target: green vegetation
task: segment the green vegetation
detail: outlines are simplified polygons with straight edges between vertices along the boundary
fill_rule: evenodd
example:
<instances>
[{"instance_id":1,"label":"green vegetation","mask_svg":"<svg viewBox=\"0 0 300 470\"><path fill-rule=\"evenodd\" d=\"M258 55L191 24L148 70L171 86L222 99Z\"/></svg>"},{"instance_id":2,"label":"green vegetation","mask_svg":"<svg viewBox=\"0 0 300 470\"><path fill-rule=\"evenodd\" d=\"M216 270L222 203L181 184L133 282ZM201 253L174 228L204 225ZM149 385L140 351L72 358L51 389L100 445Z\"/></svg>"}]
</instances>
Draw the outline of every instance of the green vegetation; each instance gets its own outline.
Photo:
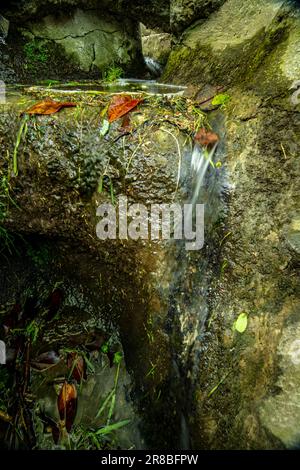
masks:
<instances>
[{"instance_id":1,"label":"green vegetation","mask_svg":"<svg viewBox=\"0 0 300 470\"><path fill-rule=\"evenodd\" d=\"M131 420L123 420L118 422L104 427L97 430L90 429L86 430L83 426L75 426L73 431L70 437L71 449L76 450L82 449L83 450L89 450L96 449L98 450L110 448L114 448L113 443L105 439L105 436L110 435L114 432L129 424Z\"/></svg>"},{"instance_id":2,"label":"green vegetation","mask_svg":"<svg viewBox=\"0 0 300 470\"><path fill-rule=\"evenodd\" d=\"M6 249L12 254L14 247L14 238L10 235L8 231L3 225L4 220L7 218L9 211L10 204L11 205L17 206L11 195L11 188L9 180L9 174L4 172L4 170L0 169L0 252Z\"/></svg>"},{"instance_id":3,"label":"green vegetation","mask_svg":"<svg viewBox=\"0 0 300 470\"><path fill-rule=\"evenodd\" d=\"M16 328L12 330L11 331L12 334L23 335L28 339L30 340L32 344L36 343L36 341L40 332L40 327L37 322L33 320L25 327L27 328Z\"/></svg>"},{"instance_id":4,"label":"green vegetation","mask_svg":"<svg viewBox=\"0 0 300 470\"><path fill-rule=\"evenodd\" d=\"M109 187L108 189L110 194L111 202L114 206L115 204L115 195L114 191L113 182L111 178L105 174L103 174L100 179L99 181L97 190L100 195L103 191L104 181L104 177L108 178L109 180Z\"/></svg>"},{"instance_id":5,"label":"green vegetation","mask_svg":"<svg viewBox=\"0 0 300 470\"><path fill-rule=\"evenodd\" d=\"M110 83L114 82L124 76L124 72L122 68L113 64L107 68L103 75L103 80L104 78L105 82Z\"/></svg>"},{"instance_id":6,"label":"green vegetation","mask_svg":"<svg viewBox=\"0 0 300 470\"><path fill-rule=\"evenodd\" d=\"M49 253L49 248L47 245L43 245L35 249L32 245L28 244L27 250L27 254L33 262L36 267L40 268L46 265L50 262L51 258L50 251Z\"/></svg>"},{"instance_id":7,"label":"green vegetation","mask_svg":"<svg viewBox=\"0 0 300 470\"><path fill-rule=\"evenodd\" d=\"M49 54L47 44L43 41L37 40L36 38L25 44L23 48L26 60L26 64L27 68L33 71L38 64L45 64L49 58Z\"/></svg>"},{"instance_id":8,"label":"green vegetation","mask_svg":"<svg viewBox=\"0 0 300 470\"><path fill-rule=\"evenodd\" d=\"M247 313L241 313L236 320L233 325L234 330L235 330L242 334L243 333L244 333L248 325L248 317Z\"/></svg>"},{"instance_id":9,"label":"green vegetation","mask_svg":"<svg viewBox=\"0 0 300 470\"><path fill-rule=\"evenodd\" d=\"M110 448L114 448L114 432L124 427L130 423L128 419L113 423L111 423L115 407L120 368L123 357L121 352L117 351L114 355L113 362L116 366L116 371L113 389L108 394L102 403L96 415L96 419L102 416L105 422L105 425L96 429L87 429L81 425L75 425L69 437L68 443L70 448L74 450L84 449L87 450L96 449L98 450ZM104 343L101 348L101 352L105 354L109 353L109 348L108 343ZM86 354L84 356L85 362L87 359ZM81 356L83 354L81 350L80 352Z\"/></svg>"},{"instance_id":10,"label":"green vegetation","mask_svg":"<svg viewBox=\"0 0 300 470\"><path fill-rule=\"evenodd\" d=\"M211 127L208 121L207 114L205 113L200 109L195 106L192 106L192 114L194 118L195 122L195 132L198 132L201 128L205 127L210 129Z\"/></svg>"},{"instance_id":11,"label":"green vegetation","mask_svg":"<svg viewBox=\"0 0 300 470\"><path fill-rule=\"evenodd\" d=\"M222 110L226 108L226 106L230 100L231 99L229 95L224 93L220 93L222 94L218 94L213 98L212 103L213 106L220 106Z\"/></svg>"},{"instance_id":12,"label":"green vegetation","mask_svg":"<svg viewBox=\"0 0 300 470\"><path fill-rule=\"evenodd\" d=\"M25 138L28 130L27 123L29 116L25 115L23 118L18 132L16 141L13 154L13 168L14 176L18 176L18 161L17 159L18 155L18 151L22 138Z\"/></svg>"}]
</instances>

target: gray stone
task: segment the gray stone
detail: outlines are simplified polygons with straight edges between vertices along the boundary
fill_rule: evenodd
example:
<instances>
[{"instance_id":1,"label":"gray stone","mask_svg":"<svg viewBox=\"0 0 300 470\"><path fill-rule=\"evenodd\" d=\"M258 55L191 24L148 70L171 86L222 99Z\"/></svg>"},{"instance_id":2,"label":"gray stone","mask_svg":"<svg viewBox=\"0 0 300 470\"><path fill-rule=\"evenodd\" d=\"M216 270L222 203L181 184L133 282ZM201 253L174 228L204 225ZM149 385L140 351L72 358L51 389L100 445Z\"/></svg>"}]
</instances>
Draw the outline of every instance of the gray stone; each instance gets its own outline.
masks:
<instances>
[{"instance_id":1,"label":"gray stone","mask_svg":"<svg viewBox=\"0 0 300 470\"><path fill-rule=\"evenodd\" d=\"M149 57L156 61L161 65L165 65L168 59L169 55L171 51L171 35L167 33L162 33L154 31L147 30L147 34L142 36L142 48L144 57Z\"/></svg>"},{"instance_id":2,"label":"gray stone","mask_svg":"<svg viewBox=\"0 0 300 470\"><path fill-rule=\"evenodd\" d=\"M277 48L278 62L267 60L264 69L264 74L269 73L269 77L264 76L264 81L277 82L278 86L287 86L282 77L289 81L299 79L300 65L296 52L299 47L299 29L300 20L299 11L282 0L267 3L260 0L245 3L241 0L228 0L221 8L210 16L207 21L195 24L185 31L178 46L174 48L170 56L163 78L168 81L174 77L174 81L181 82L186 81L190 83L209 82L217 85L240 81L255 80L255 86L259 86L262 77L258 80L255 74L261 64L268 58L271 51Z\"/></svg>"},{"instance_id":3,"label":"gray stone","mask_svg":"<svg viewBox=\"0 0 300 470\"><path fill-rule=\"evenodd\" d=\"M285 328L283 332L279 343L277 352L279 356L279 365L281 372L276 384L278 388L278 393L266 399L260 407L260 413L263 424L289 448L299 448L300 436L299 424L300 416L299 396L300 378L300 323L294 323ZM299 318L300 310L299 302L294 308L295 316Z\"/></svg>"},{"instance_id":4,"label":"gray stone","mask_svg":"<svg viewBox=\"0 0 300 470\"><path fill-rule=\"evenodd\" d=\"M7 36L9 28L9 21L1 15L0 16L0 42L1 40L1 39L5 39Z\"/></svg>"},{"instance_id":5,"label":"gray stone","mask_svg":"<svg viewBox=\"0 0 300 470\"><path fill-rule=\"evenodd\" d=\"M175 32L179 32L183 30L192 24L195 20L204 19L208 17L211 13L219 8L226 0L202 0L198 1L192 0L170 0L170 17L171 29Z\"/></svg>"},{"instance_id":6,"label":"gray stone","mask_svg":"<svg viewBox=\"0 0 300 470\"><path fill-rule=\"evenodd\" d=\"M32 39L36 37L43 40L52 41L62 46L65 52L67 58L74 60L82 71L88 72L94 67L101 71L114 64L122 65L126 68L136 61L140 52L140 38L136 28L129 20L125 20L121 23L112 18L100 14L95 10L84 11L77 9L71 16L62 14L54 16L48 16L37 22L28 22L24 28L29 33L28 37Z\"/></svg>"}]
</instances>

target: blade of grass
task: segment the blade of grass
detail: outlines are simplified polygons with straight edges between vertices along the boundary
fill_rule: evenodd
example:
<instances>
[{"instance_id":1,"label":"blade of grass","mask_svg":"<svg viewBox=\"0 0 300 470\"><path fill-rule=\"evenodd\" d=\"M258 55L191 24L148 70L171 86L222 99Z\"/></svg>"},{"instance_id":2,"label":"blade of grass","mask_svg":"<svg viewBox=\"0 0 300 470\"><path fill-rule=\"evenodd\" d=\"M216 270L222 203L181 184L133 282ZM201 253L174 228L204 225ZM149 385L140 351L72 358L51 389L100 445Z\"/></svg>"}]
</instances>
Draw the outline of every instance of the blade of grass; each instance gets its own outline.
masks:
<instances>
[{"instance_id":1,"label":"blade of grass","mask_svg":"<svg viewBox=\"0 0 300 470\"><path fill-rule=\"evenodd\" d=\"M131 421L127 419L110 425L100 429L94 434L99 435L104 435L108 434L125 426L129 424L130 422Z\"/></svg>"}]
</instances>

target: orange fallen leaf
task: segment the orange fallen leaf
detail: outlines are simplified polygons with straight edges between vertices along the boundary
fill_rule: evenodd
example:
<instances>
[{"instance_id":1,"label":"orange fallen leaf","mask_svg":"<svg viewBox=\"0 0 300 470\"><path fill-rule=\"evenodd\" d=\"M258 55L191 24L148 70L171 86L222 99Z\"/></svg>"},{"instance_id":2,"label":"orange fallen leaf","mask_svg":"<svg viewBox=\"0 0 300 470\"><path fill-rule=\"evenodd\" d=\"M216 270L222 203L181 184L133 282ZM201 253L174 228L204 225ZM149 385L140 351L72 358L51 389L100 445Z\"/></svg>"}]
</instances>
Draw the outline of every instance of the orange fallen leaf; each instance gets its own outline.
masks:
<instances>
[{"instance_id":1,"label":"orange fallen leaf","mask_svg":"<svg viewBox=\"0 0 300 470\"><path fill-rule=\"evenodd\" d=\"M83 357L75 352L72 352L68 354L67 361L67 367L71 370L72 374L72 376L77 383L81 383L83 379L87 379L86 368L86 363Z\"/></svg>"},{"instance_id":2,"label":"orange fallen leaf","mask_svg":"<svg viewBox=\"0 0 300 470\"><path fill-rule=\"evenodd\" d=\"M134 109L137 105L143 101L142 99L132 99L132 97L128 95L115 95L112 99L108 109L108 119L110 123L124 116L129 112Z\"/></svg>"},{"instance_id":3,"label":"orange fallen leaf","mask_svg":"<svg viewBox=\"0 0 300 470\"><path fill-rule=\"evenodd\" d=\"M218 142L219 142L219 136L215 133L208 131L204 128L201 128L197 133L194 138L199 144L206 147L211 146L212 146Z\"/></svg>"},{"instance_id":4,"label":"orange fallen leaf","mask_svg":"<svg viewBox=\"0 0 300 470\"><path fill-rule=\"evenodd\" d=\"M75 419L77 408L77 391L75 385L64 382L62 388L58 397L57 403L60 419L64 422L66 430L70 432Z\"/></svg>"},{"instance_id":5,"label":"orange fallen leaf","mask_svg":"<svg viewBox=\"0 0 300 470\"><path fill-rule=\"evenodd\" d=\"M76 103L70 102L58 102L51 100L47 100L39 102L28 109L22 112L22 114L39 115L48 115L56 113L62 109L62 108L71 107L76 107L77 105Z\"/></svg>"}]
</instances>

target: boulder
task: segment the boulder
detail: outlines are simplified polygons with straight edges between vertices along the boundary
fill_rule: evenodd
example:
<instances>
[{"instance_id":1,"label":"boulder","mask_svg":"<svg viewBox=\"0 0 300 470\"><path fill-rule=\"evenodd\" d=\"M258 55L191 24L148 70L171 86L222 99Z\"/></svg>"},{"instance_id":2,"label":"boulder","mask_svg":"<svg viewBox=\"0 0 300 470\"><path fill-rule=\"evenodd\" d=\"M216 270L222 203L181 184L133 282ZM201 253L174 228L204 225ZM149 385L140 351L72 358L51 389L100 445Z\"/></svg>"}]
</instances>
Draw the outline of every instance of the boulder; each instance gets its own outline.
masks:
<instances>
[{"instance_id":1,"label":"boulder","mask_svg":"<svg viewBox=\"0 0 300 470\"><path fill-rule=\"evenodd\" d=\"M299 10L292 5L280 0L266 3L258 0L246 4L241 0L228 0L223 6L209 17L207 21L194 24L184 32L177 46L172 52L162 79L168 81L172 80L178 83L210 83L214 85L221 85L240 82L249 83L258 88L262 82L286 88L285 80L299 79L299 61L294 59L299 42ZM268 73L269 77L258 77L257 73L261 65L264 74ZM275 53L278 58L278 63L274 58Z\"/></svg>"},{"instance_id":2,"label":"boulder","mask_svg":"<svg viewBox=\"0 0 300 470\"><path fill-rule=\"evenodd\" d=\"M170 22L171 30L177 34L185 29L193 23L193 22L205 19L214 11L218 9L226 0L202 0L198 1L192 0L170 0Z\"/></svg>"},{"instance_id":3,"label":"boulder","mask_svg":"<svg viewBox=\"0 0 300 470\"><path fill-rule=\"evenodd\" d=\"M202 285L203 297L190 296L196 301L181 305L184 319L183 336L188 339L185 359L188 369L190 398L189 419L192 447L198 449L269 449L292 448L299 446L298 411L299 365L299 199L297 186L300 176L299 155L299 104L296 98L300 73L299 51L300 37L300 12L296 2L228 0L205 21L196 22L183 34L170 56L162 80L191 85L188 89L193 96L204 97L206 107L224 135L222 196L218 204L220 215L217 225L206 225L208 248L203 251L198 266L202 268L203 276L199 275L197 286ZM245 332L236 331L236 322L241 314L246 314L248 323ZM218 227L225 235L218 241L213 232ZM211 206L216 208L214 199L210 198ZM208 93L201 90L210 90L211 97L205 98Z\"/></svg>"},{"instance_id":4,"label":"boulder","mask_svg":"<svg viewBox=\"0 0 300 470\"><path fill-rule=\"evenodd\" d=\"M157 32L156 30L147 30L147 32L144 36L142 33L142 48L144 57L150 58L157 62L161 65L165 65L167 61L171 51L171 44L172 38L170 34L166 33Z\"/></svg>"},{"instance_id":5,"label":"boulder","mask_svg":"<svg viewBox=\"0 0 300 470\"><path fill-rule=\"evenodd\" d=\"M12 64L20 80L27 80L68 78L73 80L77 77L96 77L101 79L105 72L111 67L117 66L122 68L124 72L137 74L142 70L143 66L139 29L137 24L126 18L121 22L111 16L99 13L95 10L84 11L77 9L67 14L61 11L53 15L48 15L39 19L34 18L18 25L12 22L7 42L7 52L11 59Z\"/></svg>"},{"instance_id":6,"label":"boulder","mask_svg":"<svg viewBox=\"0 0 300 470\"><path fill-rule=\"evenodd\" d=\"M54 348L69 345L79 336L83 340L96 327L119 338L125 353L126 366L134 381L135 405L140 414L143 437L151 446L176 447L180 444L181 407L173 408L174 400L181 401L181 385L168 332L176 328L171 321L171 302L172 290L177 282L175 266L179 255L184 257L184 245L161 240L98 239L96 229L99 220L97 209L102 204L118 205L120 196L127 196L129 206L136 202L150 208L153 203L172 203L188 197L186 184L178 186L178 168L182 168L180 181L189 183L188 153L179 154L178 148L190 143L189 134L168 121L181 122L172 100L144 95L145 103L131 113L130 131L121 128L122 119L113 123L107 136L103 130L103 113L113 96L101 92L75 93L36 87L29 89L24 93L9 88L11 98L0 109L0 153L7 156L0 164L1 182L9 175L9 191L12 203L7 214L1 212L1 236L4 228L17 237L14 246L19 255L7 258L6 268L1 269L0 305L24 295L33 289L40 301L57 281L64 294L62 316L46 329L42 340L37 341L36 347ZM66 101L77 101L77 108L68 108L53 116L32 116L22 128L26 116L20 117L20 113L34 102L49 97ZM13 154L18 160L18 177L11 174ZM162 433L166 425L174 431L167 434ZM3 209L4 193L0 194L0 209ZM11 281L18 272L18 282Z\"/></svg>"}]
</instances>

